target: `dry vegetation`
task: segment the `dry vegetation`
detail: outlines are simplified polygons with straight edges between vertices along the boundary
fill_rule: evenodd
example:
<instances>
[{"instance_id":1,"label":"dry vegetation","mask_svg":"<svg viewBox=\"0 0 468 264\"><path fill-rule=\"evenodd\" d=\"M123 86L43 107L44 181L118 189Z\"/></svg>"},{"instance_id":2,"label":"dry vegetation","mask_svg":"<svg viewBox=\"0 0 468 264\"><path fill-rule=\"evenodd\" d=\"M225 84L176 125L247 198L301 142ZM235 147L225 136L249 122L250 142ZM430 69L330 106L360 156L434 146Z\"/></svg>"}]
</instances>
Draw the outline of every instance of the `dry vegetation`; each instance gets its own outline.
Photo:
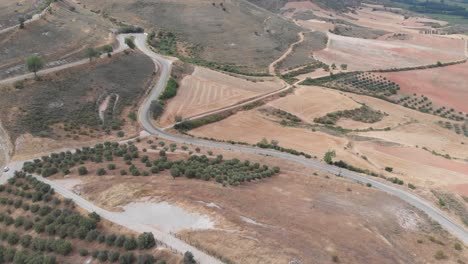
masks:
<instances>
[{"instance_id":1,"label":"dry vegetation","mask_svg":"<svg viewBox=\"0 0 468 264\"><path fill-rule=\"evenodd\" d=\"M59 1L52 4L50 11L42 19L26 25L24 29L16 29L12 31L0 34L0 78L4 78L11 75L18 75L26 71L24 64L27 56L34 54L40 55L48 66L55 66L81 58L86 58L85 49L89 47L97 47L112 43L113 40L110 31L112 24L106 20L86 10L79 8L72 9L71 7L75 7L63 1Z\"/></svg>"},{"instance_id":2,"label":"dry vegetation","mask_svg":"<svg viewBox=\"0 0 468 264\"><path fill-rule=\"evenodd\" d=\"M73 171L68 181L77 180L72 189L96 203L109 209L120 211L120 206L136 201L166 201L190 211L209 216L216 224L214 229L179 231L178 237L221 258L228 263L284 263L294 259L307 263L315 261L329 262L334 259L353 263L366 261L384 263L404 262L409 263L421 263L433 260L437 251L441 251L451 260L466 260L466 251L454 250L455 241L422 214L395 198L374 189L291 163L269 157L250 155L240 155L230 152L219 152L201 148L198 155L207 154L213 157L220 154L226 159L240 158L272 166L278 165L282 168L280 174L257 181L246 182L236 187L224 187L219 184L180 177L173 178L169 171L146 177L120 176L109 170L104 176L95 176L95 169L114 163L117 171L128 166L118 159L94 165L88 164L89 174L85 177L80 177ZM162 147L154 137L135 143L137 147L148 151L138 154L156 158ZM166 153L168 160L186 159L189 152L198 153L192 146L178 146L174 153L169 149ZM132 160L137 167L144 165L140 160ZM358 236L363 243L353 243ZM156 153L152 152L152 145L156 145ZM165 146L171 146L172 142L165 142ZM276 208L289 208L280 211ZM119 197L114 193L123 193Z\"/></svg>"},{"instance_id":3,"label":"dry vegetation","mask_svg":"<svg viewBox=\"0 0 468 264\"><path fill-rule=\"evenodd\" d=\"M1 109L2 124L9 133L13 142L18 139L27 140L28 144L22 143L27 148L34 148L34 140L22 134L31 134L36 137L46 137L51 138L67 145L73 142L94 140L107 134L114 134L121 129L130 134L136 132L131 118L127 118L129 111L135 111L136 104L146 89L149 81L151 81L154 66L151 60L143 54L136 52L128 54L123 54L42 77L39 81L29 80L22 83L16 88L8 86L2 88ZM104 111L104 122L99 117L99 107ZM106 98L110 98L106 107L101 106ZM42 146L39 151L45 151ZM127 131L128 126L133 127ZM47 145L53 145L49 141Z\"/></svg>"},{"instance_id":4,"label":"dry vegetation","mask_svg":"<svg viewBox=\"0 0 468 264\"><path fill-rule=\"evenodd\" d=\"M151 233L142 234L138 236L103 220L95 213L84 215L79 208L75 208L73 201L59 197L50 186L39 181L31 176L24 173L16 173L15 177L9 180L7 184L0 186L0 206L2 210L0 217L0 255L3 263L78 263L91 262L133 263L137 260L141 263L177 263L178 257L167 251L155 249L157 242Z\"/></svg>"},{"instance_id":5,"label":"dry vegetation","mask_svg":"<svg viewBox=\"0 0 468 264\"><path fill-rule=\"evenodd\" d=\"M159 1L111 1L107 0L98 2L86 0L80 2L87 7L94 11L127 23L141 25L148 29L155 29L173 33L176 37L178 44L178 53L187 55L192 58L221 64L234 65L240 70L247 72L264 72L270 63L287 49L289 44L295 41L299 28L291 22L289 22L274 14L259 8L244 0L237 0L220 2L205 0L187 1L181 0ZM214 38L212 34L217 34Z\"/></svg>"},{"instance_id":6,"label":"dry vegetation","mask_svg":"<svg viewBox=\"0 0 468 264\"><path fill-rule=\"evenodd\" d=\"M39 8L44 1L45 0L22 0L16 1L6 0L2 0L0 3L0 30L7 28L11 26L17 25L20 17L26 18L33 15Z\"/></svg>"},{"instance_id":7,"label":"dry vegetation","mask_svg":"<svg viewBox=\"0 0 468 264\"><path fill-rule=\"evenodd\" d=\"M176 117L182 119L232 105L263 94L277 90L282 88L282 84L278 81L274 80L254 80L247 80L239 78L205 68L199 67L195 67L193 73L187 75L181 79L178 91L177 96L168 102L164 113L160 119L161 124L164 126L175 123Z\"/></svg>"}]
</instances>

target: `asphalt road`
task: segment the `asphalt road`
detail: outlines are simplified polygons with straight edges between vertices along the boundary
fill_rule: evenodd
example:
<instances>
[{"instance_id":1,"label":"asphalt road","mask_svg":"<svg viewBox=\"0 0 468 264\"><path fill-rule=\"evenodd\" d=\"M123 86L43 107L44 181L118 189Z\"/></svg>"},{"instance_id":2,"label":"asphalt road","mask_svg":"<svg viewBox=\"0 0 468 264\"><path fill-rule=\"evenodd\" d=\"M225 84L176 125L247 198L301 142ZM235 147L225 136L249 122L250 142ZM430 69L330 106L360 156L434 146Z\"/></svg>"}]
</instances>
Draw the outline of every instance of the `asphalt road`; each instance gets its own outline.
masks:
<instances>
[{"instance_id":1,"label":"asphalt road","mask_svg":"<svg viewBox=\"0 0 468 264\"><path fill-rule=\"evenodd\" d=\"M344 177L360 182L364 184L370 183L373 187L381 190L398 197L424 212L448 231L466 244L468 244L468 232L464 227L459 225L444 213L429 202L409 192L362 175L313 160L271 150L252 147L240 146L193 138L188 138L174 135L154 126L149 111L150 104L152 100L156 100L166 84L170 74L171 65L170 61L151 51L146 45L146 36L143 34L133 34L137 47L148 56L152 58L159 67L160 73L160 78L155 86L140 108L138 117L141 124L146 131L161 138L181 143L213 148L270 156L298 163L325 171L334 174L339 174Z\"/></svg>"},{"instance_id":2,"label":"asphalt road","mask_svg":"<svg viewBox=\"0 0 468 264\"><path fill-rule=\"evenodd\" d=\"M136 47L152 59L159 73L160 77L155 85L151 89L139 110L138 117L140 123L146 132L159 137L176 142L200 146L241 152L275 157L312 167L334 174L339 174L344 177L360 182L364 184L370 183L373 187L384 191L398 197L424 212L443 227L466 244L468 244L468 234L466 229L450 219L440 210L430 203L419 197L407 191L398 188L390 184L383 183L366 176L325 164L321 163L317 161L267 149L226 144L193 138L188 138L171 134L153 125L149 109L152 100L156 100L164 89L169 78L172 64L171 61L155 53L146 46L146 34L127 34L118 36L120 46L117 52L123 51L126 47L124 43L125 36L134 36ZM52 181L39 177L37 178L49 184L59 193L68 198L72 199L80 206L89 211L95 211L103 217L111 221L122 225L137 232L150 231L154 233L158 240L162 241L171 247L181 252L191 251L200 263L221 263L220 261L174 237L172 235L164 233L152 227L134 223L115 214L98 207L86 200ZM24 161L20 161L8 164L11 170L0 178L0 184L6 181L7 178L11 177L14 170L20 170ZM61 65L62 69L75 66L75 64ZM24 79L29 77L23 75L15 78Z\"/></svg>"}]
</instances>

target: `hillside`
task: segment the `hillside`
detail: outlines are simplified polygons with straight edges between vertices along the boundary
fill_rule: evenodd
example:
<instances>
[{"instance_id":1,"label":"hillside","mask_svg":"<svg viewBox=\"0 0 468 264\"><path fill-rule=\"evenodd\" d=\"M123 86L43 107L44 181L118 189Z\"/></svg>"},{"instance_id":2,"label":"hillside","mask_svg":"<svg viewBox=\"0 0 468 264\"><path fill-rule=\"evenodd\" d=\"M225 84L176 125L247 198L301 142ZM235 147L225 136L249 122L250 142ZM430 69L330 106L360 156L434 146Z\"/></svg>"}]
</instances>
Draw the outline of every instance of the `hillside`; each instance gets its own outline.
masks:
<instances>
[{"instance_id":1,"label":"hillside","mask_svg":"<svg viewBox=\"0 0 468 264\"><path fill-rule=\"evenodd\" d=\"M168 31L176 35L178 52L189 57L211 61L222 64L234 64L246 71L266 71L268 64L278 57L287 49L289 44L297 40L297 34L300 29L294 24L272 13L243 0L231 0L218 3L206 0L187 1L177 0L159 1L161 0L125 1L121 0L113 1L107 0L98 2L89 0L83 0L82 5L96 12L107 15L123 22L143 26L148 31L159 30Z\"/></svg>"}]
</instances>

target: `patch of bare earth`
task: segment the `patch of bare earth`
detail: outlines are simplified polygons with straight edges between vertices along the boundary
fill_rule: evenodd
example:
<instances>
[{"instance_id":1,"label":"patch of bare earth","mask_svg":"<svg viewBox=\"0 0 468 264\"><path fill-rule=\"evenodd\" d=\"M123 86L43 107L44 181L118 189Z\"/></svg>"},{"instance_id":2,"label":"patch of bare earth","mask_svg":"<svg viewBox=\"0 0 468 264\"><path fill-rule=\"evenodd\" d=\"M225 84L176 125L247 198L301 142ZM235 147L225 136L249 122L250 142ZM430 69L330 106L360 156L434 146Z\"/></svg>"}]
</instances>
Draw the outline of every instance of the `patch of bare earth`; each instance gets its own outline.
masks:
<instances>
[{"instance_id":1,"label":"patch of bare earth","mask_svg":"<svg viewBox=\"0 0 468 264\"><path fill-rule=\"evenodd\" d=\"M214 228L203 230L183 230L178 232L177 236L194 245L211 253L236 263L286 263L294 258L306 263L330 263L335 255L341 262L352 263L424 263L433 261L433 256L437 250L443 250L450 260L466 260L465 251L459 252L453 249L454 240L441 230L433 226L426 216L398 199L376 190L332 175L327 175L309 168L274 158L214 150L214 155L221 154L226 158L238 157L243 160L281 167L281 173L271 178L249 183L244 183L237 187L225 187L212 181L190 180L182 177L174 179L166 172L154 176L144 177L116 176L92 177L94 168L90 168L90 176L81 177L81 194L95 203L110 209L119 210L120 205L141 201L167 202L190 212L208 216L215 224ZM169 154L169 159L188 157L184 154ZM429 241L430 235L446 245L440 245ZM113 161L119 169L129 165L119 161ZM200 153L205 154L209 149L202 148ZM140 148L149 146L145 143L140 143ZM138 166L145 166L139 162L134 162ZM150 159L155 158L150 152ZM79 177L73 174L72 178ZM360 242L356 243L357 236Z\"/></svg>"}]
</instances>

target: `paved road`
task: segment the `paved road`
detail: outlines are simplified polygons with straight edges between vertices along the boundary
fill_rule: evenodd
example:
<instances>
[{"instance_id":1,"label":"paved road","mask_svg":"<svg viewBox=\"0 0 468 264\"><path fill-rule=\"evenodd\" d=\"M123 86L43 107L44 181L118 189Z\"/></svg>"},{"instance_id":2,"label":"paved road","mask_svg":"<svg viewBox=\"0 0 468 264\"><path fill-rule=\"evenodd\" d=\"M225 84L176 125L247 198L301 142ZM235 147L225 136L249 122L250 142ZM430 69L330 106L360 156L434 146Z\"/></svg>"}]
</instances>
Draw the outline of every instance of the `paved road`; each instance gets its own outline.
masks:
<instances>
[{"instance_id":1,"label":"paved road","mask_svg":"<svg viewBox=\"0 0 468 264\"><path fill-rule=\"evenodd\" d=\"M138 117L141 124L146 131L152 134L165 139L181 143L213 148L236 151L244 153L248 153L271 156L313 167L334 174L340 174L344 177L360 182L364 184L370 183L374 187L396 196L424 212L447 230L466 244L468 244L468 233L466 229L452 220L444 213L429 202L409 192L393 186L353 172L325 164L312 160L288 154L265 149L227 144L192 138L187 138L171 134L161 129L154 126L149 112L149 108L151 101L157 99L160 93L164 88L169 77L171 62L148 49L145 40L146 36L142 34L135 34L137 47L143 51L147 56L151 57L160 68L161 77L158 82L140 108Z\"/></svg>"},{"instance_id":2,"label":"paved road","mask_svg":"<svg viewBox=\"0 0 468 264\"><path fill-rule=\"evenodd\" d=\"M467 230L460 226L449 218L441 211L432 204L409 192L350 171L345 170L313 160L307 159L292 155L271 150L251 147L233 145L192 138L187 138L170 134L154 126L152 123L149 111L151 101L157 99L159 95L164 89L170 75L172 62L157 54L150 50L146 45L146 34L128 34L118 36L118 39L121 44L120 50L127 48L122 44L125 37L132 36L135 38L135 43L140 50L152 59L160 73L160 77L155 85L150 91L147 97L139 109L138 116L139 120L145 131L149 133L171 141L200 146L262 155L271 156L294 162L326 171L333 174L340 174L344 177L366 184L369 183L374 187L396 196L423 211L447 230L466 244L468 244L468 237ZM80 206L89 211L95 211L105 218L133 230L140 232L149 230L154 233L157 239L165 243L181 252L188 250L194 253L196 259L202 263L220 263L220 261L174 237L149 226L139 224L135 225L131 220L120 217L114 213L105 210L94 205L88 201L52 181L39 177L37 178L49 184L61 194L72 199ZM23 161L9 164L11 171L0 178L0 183L4 182L7 178L12 176L13 171L21 169ZM72 64L68 64L70 68Z\"/></svg>"}]
</instances>

